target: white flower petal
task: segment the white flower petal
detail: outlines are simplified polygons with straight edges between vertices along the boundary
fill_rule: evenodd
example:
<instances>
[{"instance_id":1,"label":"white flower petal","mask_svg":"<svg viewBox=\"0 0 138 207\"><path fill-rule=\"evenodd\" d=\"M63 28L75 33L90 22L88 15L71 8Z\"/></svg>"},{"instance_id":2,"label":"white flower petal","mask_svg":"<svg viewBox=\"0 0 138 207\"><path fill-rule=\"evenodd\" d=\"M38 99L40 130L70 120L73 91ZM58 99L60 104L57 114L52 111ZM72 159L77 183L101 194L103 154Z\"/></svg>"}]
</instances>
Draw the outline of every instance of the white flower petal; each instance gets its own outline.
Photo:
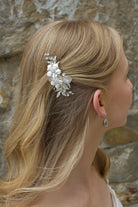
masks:
<instances>
[{"instance_id":1,"label":"white flower petal","mask_svg":"<svg viewBox=\"0 0 138 207\"><path fill-rule=\"evenodd\" d=\"M55 71L57 74L61 74L61 70L60 69L56 69L56 71Z\"/></svg>"},{"instance_id":2,"label":"white flower petal","mask_svg":"<svg viewBox=\"0 0 138 207\"><path fill-rule=\"evenodd\" d=\"M56 96L58 98L60 96L60 92L58 92Z\"/></svg>"},{"instance_id":3,"label":"white flower petal","mask_svg":"<svg viewBox=\"0 0 138 207\"><path fill-rule=\"evenodd\" d=\"M58 69L58 63L54 63L53 66L54 71L55 70Z\"/></svg>"},{"instance_id":4,"label":"white flower petal","mask_svg":"<svg viewBox=\"0 0 138 207\"><path fill-rule=\"evenodd\" d=\"M50 71L48 71L47 74L48 77L51 77L52 76L52 72Z\"/></svg>"},{"instance_id":5,"label":"white flower petal","mask_svg":"<svg viewBox=\"0 0 138 207\"><path fill-rule=\"evenodd\" d=\"M57 74L53 73L52 75L53 79L56 79L57 78Z\"/></svg>"},{"instance_id":6,"label":"white flower petal","mask_svg":"<svg viewBox=\"0 0 138 207\"><path fill-rule=\"evenodd\" d=\"M54 81L53 81L51 81L51 85L53 85L54 87L55 83Z\"/></svg>"},{"instance_id":7,"label":"white flower petal","mask_svg":"<svg viewBox=\"0 0 138 207\"><path fill-rule=\"evenodd\" d=\"M53 70L52 65L48 65L47 68L48 72L50 70L51 72L52 68Z\"/></svg>"},{"instance_id":8,"label":"white flower petal","mask_svg":"<svg viewBox=\"0 0 138 207\"><path fill-rule=\"evenodd\" d=\"M60 87L60 84L56 84L55 87L57 89L61 88Z\"/></svg>"},{"instance_id":9,"label":"white flower petal","mask_svg":"<svg viewBox=\"0 0 138 207\"><path fill-rule=\"evenodd\" d=\"M61 80L59 80L59 83L62 84L64 82Z\"/></svg>"}]
</instances>

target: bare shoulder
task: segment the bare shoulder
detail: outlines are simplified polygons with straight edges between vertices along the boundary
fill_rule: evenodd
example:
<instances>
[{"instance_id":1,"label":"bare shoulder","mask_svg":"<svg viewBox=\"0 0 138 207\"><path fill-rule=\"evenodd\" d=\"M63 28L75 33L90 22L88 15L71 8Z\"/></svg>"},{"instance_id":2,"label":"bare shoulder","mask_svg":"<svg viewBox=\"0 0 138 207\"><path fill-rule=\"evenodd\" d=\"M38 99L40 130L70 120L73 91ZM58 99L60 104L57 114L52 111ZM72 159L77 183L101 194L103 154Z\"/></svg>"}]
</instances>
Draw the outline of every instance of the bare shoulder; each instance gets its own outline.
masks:
<instances>
[{"instance_id":1,"label":"bare shoulder","mask_svg":"<svg viewBox=\"0 0 138 207\"><path fill-rule=\"evenodd\" d=\"M30 206L29 207L47 207L45 206L52 207L89 207L88 203L88 194L85 192L81 192L77 191L73 193L72 192L68 194L64 193L61 194L60 192L52 192L47 195L47 194L41 199L37 202ZM24 207L28 207L29 206L26 206Z\"/></svg>"}]
</instances>

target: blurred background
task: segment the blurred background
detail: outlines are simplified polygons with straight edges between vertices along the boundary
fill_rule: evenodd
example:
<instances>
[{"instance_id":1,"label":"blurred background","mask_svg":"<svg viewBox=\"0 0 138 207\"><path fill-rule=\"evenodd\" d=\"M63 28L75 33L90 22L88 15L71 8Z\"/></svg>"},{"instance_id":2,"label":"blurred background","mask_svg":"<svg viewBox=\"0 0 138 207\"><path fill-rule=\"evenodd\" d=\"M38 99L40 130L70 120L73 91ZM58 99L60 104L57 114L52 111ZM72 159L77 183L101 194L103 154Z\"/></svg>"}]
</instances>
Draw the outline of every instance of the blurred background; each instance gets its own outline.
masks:
<instances>
[{"instance_id":1,"label":"blurred background","mask_svg":"<svg viewBox=\"0 0 138 207\"><path fill-rule=\"evenodd\" d=\"M134 85L133 94L133 102L130 110L129 111L128 120L126 126L112 130L105 134L102 141L101 146L106 149L110 156L112 164L109 176L110 184L115 190L123 205L129 207L138 207L138 63L138 29L137 25L138 21L138 0L0 0L0 177L6 173L6 165L2 153L3 144L9 133L14 107L15 93L17 86L19 71L20 70L19 66L24 47L33 34L47 22L63 18L88 18L111 26L117 29L123 38L124 42L124 49L130 65L130 69L129 76Z\"/></svg>"}]
</instances>

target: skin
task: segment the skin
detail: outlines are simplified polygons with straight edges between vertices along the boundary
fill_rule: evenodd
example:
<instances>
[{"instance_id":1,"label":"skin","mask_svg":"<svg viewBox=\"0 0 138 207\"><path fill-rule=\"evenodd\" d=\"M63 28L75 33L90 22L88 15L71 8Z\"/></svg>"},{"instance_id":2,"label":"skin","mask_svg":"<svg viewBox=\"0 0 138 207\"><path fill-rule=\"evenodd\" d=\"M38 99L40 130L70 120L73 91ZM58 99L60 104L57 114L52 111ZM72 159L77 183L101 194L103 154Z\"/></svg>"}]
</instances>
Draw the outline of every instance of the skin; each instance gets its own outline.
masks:
<instances>
[{"instance_id":1,"label":"skin","mask_svg":"<svg viewBox=\"0 0 138 207\"><path fill-rule=\"evenodd\" d=\"M53 207L79 207L113 207L111 196L109 190L105 181L98 173L95 168L92 164L98 147L101 141L101 138L104 133L111 128L123 126L126 123L128 111L130 107L132 99L132 90L133 86L127 76L128 72L128 62L123 52L120 62L119 66L113 74L109 83L107 92L103 91L99 89L95 91L94 95L91 102L89 112L89 127L86 136L86 141L83 155L79 163L76 167L72 172L68 180L61 188L46 194L42 196L39 202L32 206L35 207L46 207L44 206ZM103 124L103 119L107 118L109 123L109 127L105 128Z\"/></svg>"},{"instance_id":2,"label":"skin","mask_svg":"<svg viewBox=\"0 0 138 207\"><path fill-rule=\"evenodd\" d=\"M124 53L123 53L119 66L115 72L113 77L111 79L109 86L110 88L108 98L108 103L106 108L107 114L108 112L107 116L109 120L110 126L111 128L116 127L124 126L126 124L128 111L131 105L132 99L132 92L133 86L131 82L128 77L129 66L127 58L126 58Z\"/></svg>"}]
</instances>

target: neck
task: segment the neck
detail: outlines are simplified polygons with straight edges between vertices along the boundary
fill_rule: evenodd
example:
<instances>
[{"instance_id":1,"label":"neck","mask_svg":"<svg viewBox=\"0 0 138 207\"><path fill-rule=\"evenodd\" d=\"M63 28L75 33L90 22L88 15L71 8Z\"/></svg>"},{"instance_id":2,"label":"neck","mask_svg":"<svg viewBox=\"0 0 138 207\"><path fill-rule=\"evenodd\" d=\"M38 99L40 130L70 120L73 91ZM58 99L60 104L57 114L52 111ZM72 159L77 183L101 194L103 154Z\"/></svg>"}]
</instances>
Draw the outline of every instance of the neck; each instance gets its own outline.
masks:
<instances>
[{"instance_id":1,"label":"neck","mask_svg":"<svg viewBox=\"0 0 138 207\"><path fill-rule=\"evenodd\" d=\"M99 117L95 118L94 116L94 121L90 121L89 127L87 131L85 145L83 154L80 161L76 167L77 168L73 169L66 183L59 190L57 194L57 191L53 192L51 195L50 199L53 200L53 197L59 201L62 196L62 202L65 201L66 204L66 199L70 199L72 202L72 199L78 200L77 198L79 197L79 202L85 203L89 200L89 196L90 190L91 189L90 185L95 186L99 185L99 177L95 169L92 164L94 160L96 152L101 141L101 138L105 130L102 124L102 120ZM50 195L46 194L48 195L44 195L44 203L46 199L47 201L47 196L49 197ZM84 205L87 206L89 205Z\"/></svg>"},{"instance_id":2,"label":"neck","mask_svg":"<svg viewBox=\"0 0 138 207\"><path fill-rule=\"evenodd\" d=\"M69 181L75 185L76 181L78 183L87 181L91 175L92 170L94 169L92 166L92 164L94 160L96 152L100 144L103 133L104 135L105 130L103 126L103 125L102 121L100 117L98 117L95 119L94 117L93 121L90 120L89 128L88 128L86 136L86 140L83 154L81 159L79 163L76 167L72 172L69 178Z\"/></svg>"}]
</instances>

